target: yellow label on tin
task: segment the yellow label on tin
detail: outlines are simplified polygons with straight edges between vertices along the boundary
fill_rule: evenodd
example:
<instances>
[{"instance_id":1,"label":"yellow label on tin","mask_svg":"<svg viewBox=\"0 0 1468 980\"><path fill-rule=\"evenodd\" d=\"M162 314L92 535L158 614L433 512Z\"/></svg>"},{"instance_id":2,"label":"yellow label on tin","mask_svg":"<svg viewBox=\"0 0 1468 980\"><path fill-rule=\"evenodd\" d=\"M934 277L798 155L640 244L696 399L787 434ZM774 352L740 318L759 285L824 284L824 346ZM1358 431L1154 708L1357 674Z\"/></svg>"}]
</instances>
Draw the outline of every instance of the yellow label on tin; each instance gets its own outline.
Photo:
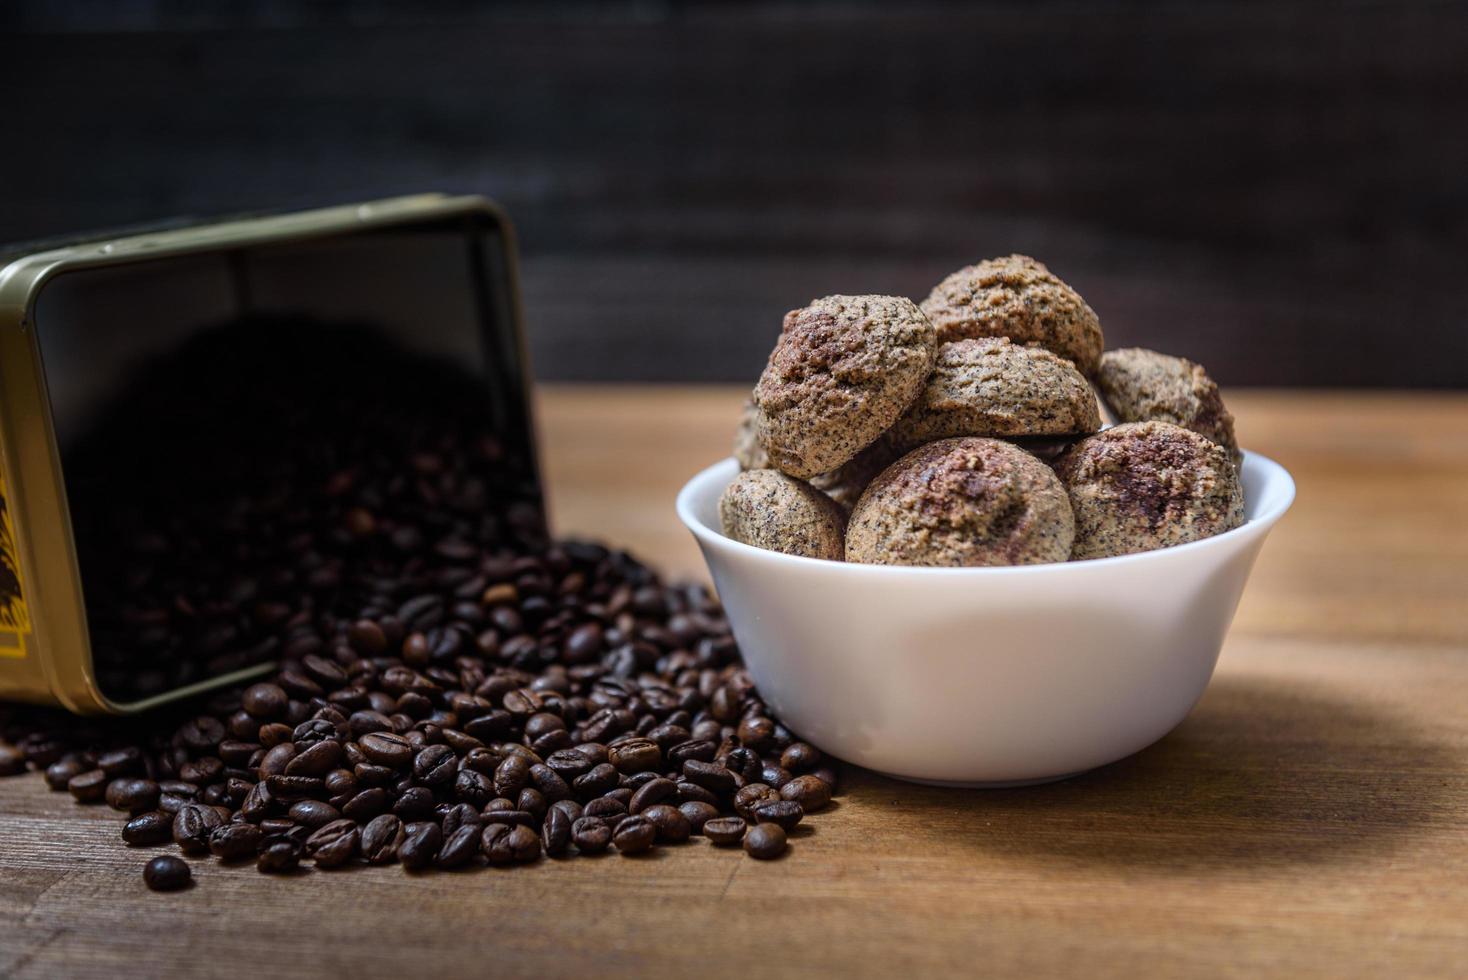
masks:
<instances>
[{"instance_id":1,"label":"yellow label on tin","mask_svg":"<svg viewBox=\"0 0 1468 980\"><path fill-rule=\"evenodd\" d=\"M31 622L23 591L18 547L3 472L0 470L0 657L18 658L26 656L26 638L31 632Z\"/></svg>"}]
</instances>

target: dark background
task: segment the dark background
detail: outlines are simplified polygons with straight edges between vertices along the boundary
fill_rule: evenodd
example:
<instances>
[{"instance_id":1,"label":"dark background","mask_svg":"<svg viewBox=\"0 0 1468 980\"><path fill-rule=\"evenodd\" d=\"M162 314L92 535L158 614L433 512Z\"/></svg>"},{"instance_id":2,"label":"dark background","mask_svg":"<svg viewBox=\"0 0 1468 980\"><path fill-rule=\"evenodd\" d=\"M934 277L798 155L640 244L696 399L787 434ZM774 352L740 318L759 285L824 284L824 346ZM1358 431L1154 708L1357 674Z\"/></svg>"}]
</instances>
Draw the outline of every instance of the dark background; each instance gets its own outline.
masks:
<instances>
[{"instance_id":1,"label":"dark background","mask_svg":"<svg viewBox=\"0 0 1468 980\"><path fill-rule=\"evenodd\" d=\"M0 241L183 215L318 205L428 189L484 192L502 201L520 228L530 335L538 376L561 379L753 380L787 309L827 292L894 292L921 298L945 272L988 255L1020 250L1041 257L1099 311L1110 345L1143 344L1202 360L1224 384L1468 386L1468 4L1438 3L879 4L858 2L718 4L208 3L195 0L0 3L0 82L6 126L0 162Z\"/></svg>"}]
</instances>

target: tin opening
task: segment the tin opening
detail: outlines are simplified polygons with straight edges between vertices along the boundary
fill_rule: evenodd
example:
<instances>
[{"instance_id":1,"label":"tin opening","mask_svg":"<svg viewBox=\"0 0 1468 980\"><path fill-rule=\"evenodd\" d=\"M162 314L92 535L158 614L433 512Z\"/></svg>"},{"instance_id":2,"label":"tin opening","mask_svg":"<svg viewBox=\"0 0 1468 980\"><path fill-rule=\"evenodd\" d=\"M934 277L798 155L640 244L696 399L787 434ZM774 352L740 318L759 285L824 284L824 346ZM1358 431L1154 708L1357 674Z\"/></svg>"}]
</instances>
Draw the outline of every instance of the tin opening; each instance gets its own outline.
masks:
<instances>
[{"instance_id":1,"label":"tin opening","mask_svg":"<svg viewBox=\"0 0 1468 980\"><path fill-rule=\"evenodd\" d=\"M483 214L319 238L224 248L68 272L53 279L37 299L35 315L86 607L94 672L101 692L119 706L143 702L264 665L315 630L302 628L365 606L390 620L415 596L474 585L468 563L461 583L424 582L414 577L414 556L422 550L534 538L545 533L509 261L497 228ZM343 650L321 649L319 656L347 661ZM404 628L432 627L432 616Z\"/></svg>"}]
</instances>

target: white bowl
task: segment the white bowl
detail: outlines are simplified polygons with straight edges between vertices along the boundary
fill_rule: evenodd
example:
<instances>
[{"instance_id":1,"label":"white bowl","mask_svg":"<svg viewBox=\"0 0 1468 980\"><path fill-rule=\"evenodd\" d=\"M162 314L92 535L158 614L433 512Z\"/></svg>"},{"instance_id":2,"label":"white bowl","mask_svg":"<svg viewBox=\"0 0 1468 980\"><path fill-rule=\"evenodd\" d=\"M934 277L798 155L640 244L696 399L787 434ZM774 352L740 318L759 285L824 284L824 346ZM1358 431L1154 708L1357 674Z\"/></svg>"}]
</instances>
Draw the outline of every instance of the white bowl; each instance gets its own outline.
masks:
<instances>
[{"instance_id":1,"label":"white bowl","mask_svg":"<svg viewBox=\"0 0 1468 980\"><path fill-rule=\"evenodd\" d=\"M748 668L766 701L792 730L829 754L901 779L952 785L1013 785L1058 779L1124 758L1164 736L1191 711L1211 677L1226 632L1264 537L1294 499L1294 482L1284 467L1248 452L1243 466L1246 524L1221 535L1176 547L1120 557L1043 565L986 568L938 568L859 565L791 556L747 546L721 534L718 499L739 468L728 458L690 479L677 498L678 515L700 544Z\"/></svg>"}]
</instances>

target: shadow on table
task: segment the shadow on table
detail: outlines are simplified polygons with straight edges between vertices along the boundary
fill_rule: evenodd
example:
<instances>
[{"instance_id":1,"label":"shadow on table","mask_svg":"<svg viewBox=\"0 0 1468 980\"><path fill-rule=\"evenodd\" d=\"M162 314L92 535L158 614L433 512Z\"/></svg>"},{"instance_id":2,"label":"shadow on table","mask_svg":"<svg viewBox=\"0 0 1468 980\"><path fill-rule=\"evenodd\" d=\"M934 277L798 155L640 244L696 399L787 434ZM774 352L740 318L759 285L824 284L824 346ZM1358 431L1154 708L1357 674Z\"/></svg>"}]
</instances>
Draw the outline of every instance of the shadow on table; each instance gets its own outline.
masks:
<instances>
[{"instance_id":1,"label":"shadow on table","mask_svg":"<svg viewBox=\"0 0 1468 980\"><path fill-rule=\"evenodd\" d=\"M1391 714L1315 694L1276 689L1263 681L1219 678L1190 717L1173 734L1131 758L1057 784L1010 790L948 790L908 786L857 769L850 772L852 796L905 798L906 805L931 810L945 833L987 853L1065 862L1126 864L1143 869L1204 870L1260 863L1321 863L1362 851L1383 851L1440 819L1443 800L1465 776L1464 760Z\"/></svg>"}]
</instances>

